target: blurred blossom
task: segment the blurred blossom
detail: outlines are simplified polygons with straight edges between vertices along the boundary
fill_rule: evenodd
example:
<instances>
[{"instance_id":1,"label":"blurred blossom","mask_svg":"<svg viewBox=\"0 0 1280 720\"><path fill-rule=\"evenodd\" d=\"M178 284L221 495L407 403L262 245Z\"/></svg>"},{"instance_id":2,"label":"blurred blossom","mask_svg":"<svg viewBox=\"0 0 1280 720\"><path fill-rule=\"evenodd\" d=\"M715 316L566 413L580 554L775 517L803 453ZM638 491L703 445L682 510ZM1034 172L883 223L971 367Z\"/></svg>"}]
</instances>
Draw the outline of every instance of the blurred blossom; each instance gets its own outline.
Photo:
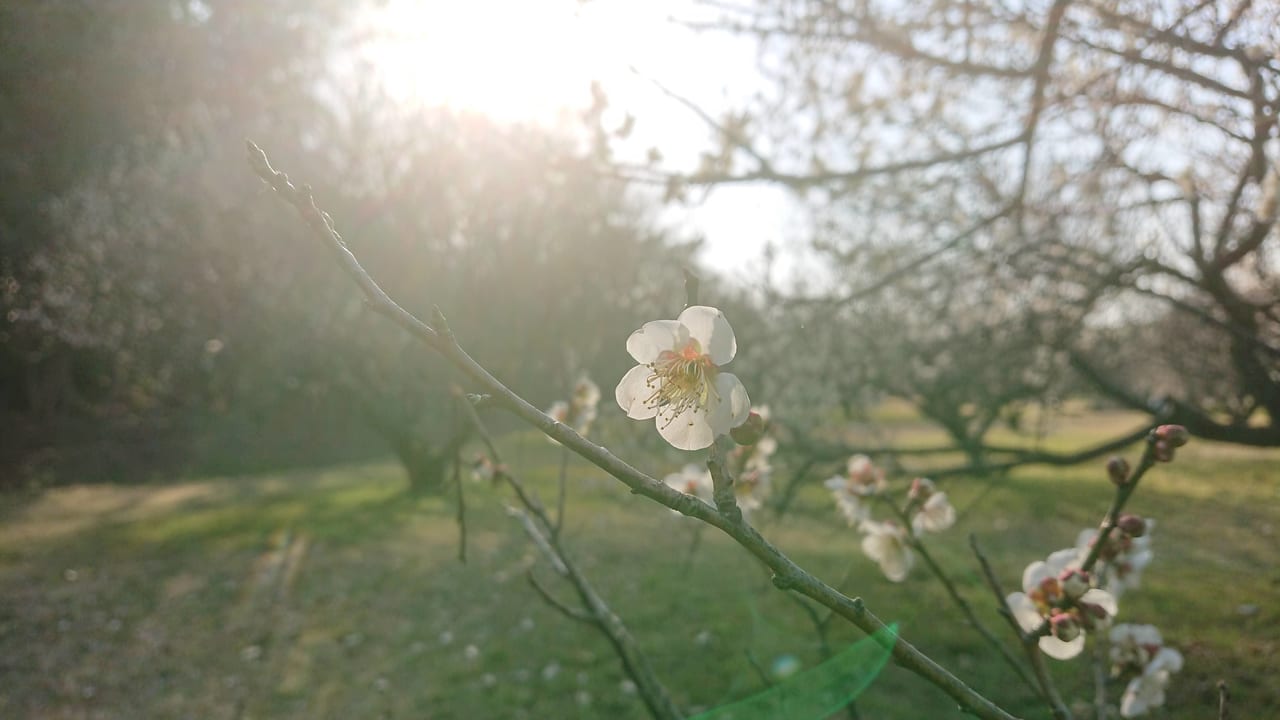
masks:
<instances>
[{"instance_id":1,"label":"blurred blossom","mask_svg":"<svg viewBox=\"0 0 1280 720\"><path fill-rule=\"evenodd\" d=\"M1143 523L1143 534L1139 537L1133 537L1118 526L1109 534L1105 545L1099 552L1095 572L1099 578L1103 578L1106 589L1117 598L1129 590L1139 588L1143 570L1150 564L1153 558L1151 532L1155 526L1155 519L1146 518ZM1076 544L1081 560L1090 551L1100 533L1098 529L1085 529L1079 533Z\"/></svg>"},{"instance_id":2,"label":"blurred blossom","mask_svg":"<svg viewBox=\"0 0 1280 720\"><path fill-rule=\"evenodd\" d=\"M913 482L909 495L909 499L913 505L918 506L912 518L912 526L915 533L925 531L934 533L943 531L953 526L956 519L955 508L950 504L945 492L937 491L932 481L926 478L917 478Z\"/></svg>"},{"instance_id":3,"label":"blurred blossom","mask_svg":"<svg viewBox=\"0 0 1280 720\"><path fill-rule=\"evenodd\" d=\"M1077 569L1080 557L1076 548L1055 551L1044 561L1035 561L1025 569L1022 581L1023 592L1011 593L1005 600L1023 631L1029 633L1038 631L1046 621L1050 622L1050 632L1038 638L1040 650L1050 657L1061 660L1069 659L1079 654L1085 646L1085 630L1102 628L1118 610L1115 599L1109 592L1095 588L1090 588L1081 592L1069 592L1063 585L1073 586L1082 573Z\"/></svg>"},{"instance_id":4,"label":"blurred blossom","mask_svg":"<svg viewBox=\"0 0 1280 720\"><path fill-rule=\"evenodd\" d=\"M733 330L720 310L706 306L692 306L685 309L676 320L660 320L647 323L627 339L627 350L638 364L625 375L615 390L615 399L629 417L639 420L655 418L659 434L674 447L684 450L699 450L709 447L715 439L746 420L750 410L750 402L745 388L737 377L719 369L734 358L737 348Z\"/></svg>"},{"instance_id":5,"label":"blurred blossom","mask_svg":"<svg viewBox=\"0 0 1280 720\"><path fill-rule=\"evenodd\" d=\"M894 582L901 582L906 578L914 563L914 556L909 546L906 530L896 523L867 521L861 524L862 531L866 533L862 541L862 548L865 554L878 563L887 578Z\"/></svg>"},{"instance_id":6,"label":"blurred blossom","mask_svg":"<svg viewBox=\"0 0 1280 720\"><path fill-rule=\"evenodd\" d=\"M582 375L575 384L569 401L557 401L548 409L546 414L555 420L571 427L579 434L585 436L589 433L592 424L597 416L597 408L600 397L599 387L589 378ZM551 442L559 444L555 439L548 438Z\"/></svg>"},{"instance_id":7,"label":"blurred blossom","mask_svg":"<svg viewBox=\"0 0 1280 720\"><path fill-rule=\"evenodd\" d=\"M664 479L665 484L681 492L698 498L709 504L713 504L713 485L710 473L704 466L696 464L686 464L679 473L668 474Z\"/></svg>"},{"instance_id":8,"label":"blurred blossom","mask_svg":"<svg viewBox=\"0 0 1280 720\"><path fill-rule=\"evenodd\" d=\"M848 461L846 474L834 476L825 481L824 486L831 490L839 511L844 515L849 525L856 527L869 520L870 510L864 500L879 493L885 489L886 483L883 471L876 467L866 455L854 455Z\"/></svg>"},{"instance_id":9,"label":"blurred blossom","mask_svg":"<svg viewBox=\"0 0 1280 720\"><path fill-rule=\"evenodd\" d=\"M1120 624L1110 631L1112 675L1121 678L1130 678L1121 700L1121 716L1127 718L1143 715L1152 708L1164 705L1165 691L1172 673L1182 670L1183 658L1177 650L1164 646L1160 631L1152 625Z\"/></svg>"}]
</instances>

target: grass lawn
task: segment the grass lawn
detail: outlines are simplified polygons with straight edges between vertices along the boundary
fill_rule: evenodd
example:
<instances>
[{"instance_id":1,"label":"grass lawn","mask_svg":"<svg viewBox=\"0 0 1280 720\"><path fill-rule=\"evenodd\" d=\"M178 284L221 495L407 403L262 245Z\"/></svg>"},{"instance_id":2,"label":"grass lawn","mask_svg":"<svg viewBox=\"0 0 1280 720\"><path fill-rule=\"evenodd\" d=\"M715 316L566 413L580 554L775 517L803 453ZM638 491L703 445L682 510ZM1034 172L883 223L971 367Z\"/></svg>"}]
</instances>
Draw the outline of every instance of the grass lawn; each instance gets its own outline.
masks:
<instances>
[{"instance_id":1,"label":"grass lawn","mask_svg":"<svg viewBox=\"0 0 1280 720\"><path fill-rule=\"evenodd\" d=\"M159 486L76 485L25 498L0 496L0 718L642 718L647 714L603 637L548 608L525 583L530 568L565 599L571 598L504 510L506 490L468 482L468 561L459 563L454 498L410 499L400 470L390 463L263 476L211 478ZM1122 597L1120 621L1156 623L1187 659L1156 718L1216 718L1216 681L1223 677L1232 688L1233 718L1280 718L1280 453L1194 443L1173 464L1156 467L1132 502L1132 511L1157 519L1154 560L1139 590ZM573 556L637 637L679 704L691 714L758 692L764 686L749 657L767 667L786 655L811 668L820 657L807 615L779 591L751 558L714 530L705 531L692 554L696 524L634 495L593 467L576 460L571 466L567 541ZM1024 718L1049 717L950 607L939 583L919 564L903 584L888 583L859 551L858 536L838 521L824 490L814 482L782 520L760 517L762 532L813 573L864 597L871 609L961 678ZM1097 463L1070 469L1027 468L998 483L955 479L944 486L963 513L958 527L931 539L931 549L994 629L1005 632L966 548L967 534L976 532L1008 588L1017 587L1024 565L1072 542L1080 528L1097 524L1111 490ZM962 717L943 694L906 672L890 666L857 701L863 719ZM546 501L553 497L559 450L523 432L504 438L510 464ZM1094 414L1059 419L1051 444L1071 447L1137 423L1130 416ZM1060 687L1069 698L1092 698L1087 662L1054 663ZM831 636L837 650L859 639L857 631L836 625ZM901 420L893 431L923 442L931 439ZM658 475L675 469L676 461L639 462Z\"/></svg>"}]
</instances>

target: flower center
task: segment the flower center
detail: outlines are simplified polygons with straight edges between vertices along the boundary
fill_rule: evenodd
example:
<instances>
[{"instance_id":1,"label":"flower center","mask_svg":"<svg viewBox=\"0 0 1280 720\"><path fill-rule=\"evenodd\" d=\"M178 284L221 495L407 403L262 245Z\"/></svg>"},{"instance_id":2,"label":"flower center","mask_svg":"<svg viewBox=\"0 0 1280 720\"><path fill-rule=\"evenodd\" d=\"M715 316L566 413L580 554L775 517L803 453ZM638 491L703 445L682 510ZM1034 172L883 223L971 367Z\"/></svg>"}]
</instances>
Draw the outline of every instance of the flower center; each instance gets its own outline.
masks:
<instances>
[{"instance_id":1,"label":"flower center","mask_svg":"<svg viewBox=\"0 0 1280 720\"><path fill-rule=\"evenodd\" d=\"M668 416L668 424L677 416L691 408L696 411L707 406L712 399L720 399L714 385L719 370L707 354L702 353L697 341L691 339L687 344L674 350L663 351L649 366L653 372L646 381L653 392L645 401L646 405L656 408Z\"/></svg>"}]
</instances>

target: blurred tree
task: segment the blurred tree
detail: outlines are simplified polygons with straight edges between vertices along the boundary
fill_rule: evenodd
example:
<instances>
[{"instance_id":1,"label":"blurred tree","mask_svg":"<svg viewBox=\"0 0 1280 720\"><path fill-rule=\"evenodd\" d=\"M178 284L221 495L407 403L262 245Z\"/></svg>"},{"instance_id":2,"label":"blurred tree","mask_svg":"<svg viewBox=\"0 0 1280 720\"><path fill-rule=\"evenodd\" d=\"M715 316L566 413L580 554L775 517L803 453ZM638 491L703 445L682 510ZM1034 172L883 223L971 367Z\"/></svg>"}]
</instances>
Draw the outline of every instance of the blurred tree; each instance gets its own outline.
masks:
<instances>
[{"instance_id":1,"label":"blurred tree","mask_svg":"<svg viewBox=\"0 0 1280 720\"><path fill-rule=\"evenodd\" d=\"M985 431L997 417L1016 418L1018 404L1056 392L1068 364L1098 393L1214 440L1280 446L1280 280L1268 247L1276 238L1280 64L1280 8L1273 3L1054 2L1015 4L961 0L921 2L770 0L735 4L707 1L722 18L696 27L709 32L744 33L758 39L770 88L713 123L717 146L695 173L673 176L641 166L631 174L678 187L770 182L787 188L814 213L812 244L835 268L832 291L779 301L847 339L828 345L847 367L844 400L873 389L914 400L923 413L939 422L974 459L981 455Z\"/></svg>"},{"instance_id":2,"label":"blurred tree","mask_svg":"<svg viewBox=\"0 0 1280 720\"><path fill-rule=\"evenodd\" d=\"M299 444L286 458L297 460L360 440L348 436L364 427L401 458L417 488L435 488L458 444L444 367L380 322L364 322L359 297L251 175L243 160L243 139L252 136L305 177L344 225L361 260L411 309L428 315L433 303L456 320L463 342L508 382L547 402L571 385L575 371L623 370L616 344L656 306L671 311L692 246L671 246L621 184L601 177L585 131L503 126L476 116L400 106L378 90L375 73L356 64L344 43L360 41L330 30L351 6L280 1L268 3L57 3L5 5L0 67L6 100L23 112L3 117L0 170L19 194L3 198L0 367L6 456L67 441L58 428L81 417L95 442L132 427L147 448L128 447L126 462L169 442L178 456L193 454L221 418L237 418L241 429L235 454L252 455L255 445Z\"/></svg>"}]
</instances>

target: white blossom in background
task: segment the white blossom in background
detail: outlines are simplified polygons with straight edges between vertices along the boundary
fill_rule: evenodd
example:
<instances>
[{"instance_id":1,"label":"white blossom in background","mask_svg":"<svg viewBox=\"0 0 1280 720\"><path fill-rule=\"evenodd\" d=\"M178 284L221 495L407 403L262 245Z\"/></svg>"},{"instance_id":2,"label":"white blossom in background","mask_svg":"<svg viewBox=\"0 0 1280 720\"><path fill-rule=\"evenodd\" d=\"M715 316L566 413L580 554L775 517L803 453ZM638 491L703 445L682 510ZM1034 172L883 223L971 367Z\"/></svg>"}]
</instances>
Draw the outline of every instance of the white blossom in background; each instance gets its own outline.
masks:
<instances>
[{"instance_id":1,"label":"white blossom in background","mask_svg":"<svg viewBox=\"0 0 1280 720\"><path fill-rule=\"evenodd\" d=\"M1023 591L1011 593L1005 600L1023 631L1029 633L1039 630L1047 620L1051 631L1037 640L1042 652L1055 659L1064 660L1077 656L1084 648L1086 630L1103 628L1118 610L1114 596L1104 590L1090 587L1090 577L1078 569L1080 557L1076 547L1053 552L1046 560L1033 562L1024 571L1022 582Z\"/></svg>"},{"instance_id":2,"label":"white blossom in background","mask_svg":"<svg viewBox=\"0 0 1280 720\"><path fill-rule=\"evenodd\" d=\"M1126 591L1139 588L1142 573L1151 562L1154 555L1151 546L1151 532L1155 525L1155 519L1146 518L1142 520L1143 533L1139 536L1133 536L1119 528L1112 531L1105 546L1099 553L1099 560L1095 568L1098 576L1104 578L1106 589L1118 598ZM1079 535L1076 543L1082 559L1088 554L1099 534L1098 529L1084 529Z\"/></svg>"},{"instance_id":3,"label":"white blossom in background","mask_svg":"<svg viewBox=\"0 0 1280 720\"><path fill-rule=\"evenodd\" d=\"M664 478L664 483L681 492L698 498L709 504L714 504L713 493L713 483L709 470L704 466L696 464L686 464L680 472L669 474Z\"/></svg>"},{"instance_id":4,"label":"white blossom in background","mask_svg":"<svg viewBox=\"0 0 1280 720\"><path fill-rule=\"evenodd\" d=\"M861 529L865 533L862 542L862 548L865 554L877 563L890 581L901 582L906 578L914 563L914 555L910 547L906 530L895 522L876 522L867 520L861 524Z\"/></svg>"},{"instance_id":5,"label":"white blossom in background","mask_svg":"<svg viewBox=\"0 0 1280 720\"><path fill-rule=\"evenodd\" d=\"M1162 706L1165 700L1165 690L1172 674L1181 670L1184 660L1177 650L1165 646L1158 629L1150 625L1121 624L1113 627L1110 633L1111 646L1112 675L1118 677L1131 677L1122 696L1120 708L1122 717L1128 718L1143 715L1152 708Z\"/></svg>"},{"instance_id":6,"label":"white blossom in background","mask_svg":"<svg viewBox=\"0 0 1280 720\"><path fill-rule=\"evenodd\" d=\"M848 461L846 474L834 476L825 481L824 486L830 490L839 510L845 517L850 526L857 527L870 520L870 509L865 500L883 491L887 485L883 471L876 467L866 455L854 455Z\"/></svg>"},{"instance_id":7,"label":"white blossom in background","mask_svg":"<svg viewBox=\"0 0 1280 720\"><path fill-rule=\"evenodd\" d=\"M472 480L477 482L486 481L493 481L496 469L494 463L486 456L478 454L472 464L471 473Z\"/></svg>"},{"instance_id":8,"label":"white blossom in background","mask_svg":"<svg viewBox=\"0 0 1280 720\"><path fill-rule=\"evenodd\" d=\"M734 480L734 486L737 504L746 518L753 511L760 509L772 491L772 474L773 470L770 459L777 449L777 441L773 436L765 434L751 445L740 445L728 453L726 464ZM769 413L767 405L751 410L767 420Z\"/></svg>"},{"instance_id":9,"label":"white blossom in background","mask_svg":"<svg viewBox=\"0 0 1280 720\"><path fill-rule=\"evenodd\" d=\"M585 436L589 434L592 424L597 416L597 408L601 392L596 384L584 375L577 380L569 401L555 401L545 413L556 421L570 426L579 434ZM557 440L547 437L550 442L559 444Z\"/></svg>"},{"instance_id":10,"label":"white blossom in background","mask_svg":"<svg viewBox=\"0 0 1280 720\"><path fill-rule=\"evenodd\" d=\"M926 532L941 532L953 526L956 520L956 512L944 492L937 490L933 482L927 478L915 478L908 494L910 505L916 509L912 518L912 526L915 533Z\"/></svg>"},{"instance_id":11,"label":"white blossom in background","mask_svg":"<svg viewBox=\"0 0 1280 720\"><path fill-rule=\"evenodd\" d=\"M706 306L692 306L685 309L676 320L660 320L647 323L627 339L627 350L638 364L625 374L615 390L615 400L630 418L641 420L655 419L659 434L677 449L698 450L709 447L715 439L746 420L750 410L750 402L746 389L736 376L720 369L736 356L736 339L731 327L720 310Z\"/></svg>"}]
</instances>

